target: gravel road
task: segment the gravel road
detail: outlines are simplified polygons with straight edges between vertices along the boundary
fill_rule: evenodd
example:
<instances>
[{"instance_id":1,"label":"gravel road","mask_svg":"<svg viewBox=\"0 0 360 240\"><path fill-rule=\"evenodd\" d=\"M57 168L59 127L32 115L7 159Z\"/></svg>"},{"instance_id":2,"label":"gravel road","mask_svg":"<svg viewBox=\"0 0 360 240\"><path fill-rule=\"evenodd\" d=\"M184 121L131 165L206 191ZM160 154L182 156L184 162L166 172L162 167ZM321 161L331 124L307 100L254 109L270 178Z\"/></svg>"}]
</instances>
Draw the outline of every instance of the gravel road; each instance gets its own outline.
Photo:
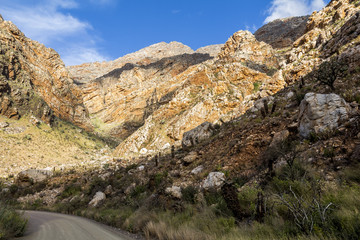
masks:
<instances>
[{"instance_id":1,"label":"gravel road","mask_svg":"<svg viewBox=\"0 0 360 240\"><path fill-rule=\"evenodd\" d=\"M25 215L29 220L28 227L23 237L16 239L27 240L130 240L134 239L121 232L109 227L91 220L75 216L54 213L35 211L25 211Z\"/></svg>"}]
</instances>

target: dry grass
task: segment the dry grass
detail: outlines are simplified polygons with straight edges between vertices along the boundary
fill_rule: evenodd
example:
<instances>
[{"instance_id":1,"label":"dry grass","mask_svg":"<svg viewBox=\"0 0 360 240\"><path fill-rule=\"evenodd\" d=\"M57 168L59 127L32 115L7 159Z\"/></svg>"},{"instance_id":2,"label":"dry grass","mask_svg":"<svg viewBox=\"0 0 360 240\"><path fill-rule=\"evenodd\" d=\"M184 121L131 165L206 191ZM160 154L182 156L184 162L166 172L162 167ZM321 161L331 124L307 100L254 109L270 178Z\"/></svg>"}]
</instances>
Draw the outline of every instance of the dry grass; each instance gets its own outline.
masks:
<instances>
[{"instance_id":1,"label":"dry grass","mask_svg":"<svg viewBox=\"0 0 360 240\"><path fill-rule=\"evenodd\" d=\"M98 160L99 156L96 156L98 151L105 146L105 143L83 132L79 129L68 123L60 121L56 127L51 128L45 124L37 126L30 124L28 116L18 120L13 120L0 116L0 122L9 122L10 128L25 127L25 131L20 133L10 133L0 130L0 177L6 177L14 175L23 170L31 168L36 168L43 169L48 167L52 169L54 168L58 169L67 167L68 168L84 165L83 163L87 164L92 160Z\"/></svg>"}]
</instances>

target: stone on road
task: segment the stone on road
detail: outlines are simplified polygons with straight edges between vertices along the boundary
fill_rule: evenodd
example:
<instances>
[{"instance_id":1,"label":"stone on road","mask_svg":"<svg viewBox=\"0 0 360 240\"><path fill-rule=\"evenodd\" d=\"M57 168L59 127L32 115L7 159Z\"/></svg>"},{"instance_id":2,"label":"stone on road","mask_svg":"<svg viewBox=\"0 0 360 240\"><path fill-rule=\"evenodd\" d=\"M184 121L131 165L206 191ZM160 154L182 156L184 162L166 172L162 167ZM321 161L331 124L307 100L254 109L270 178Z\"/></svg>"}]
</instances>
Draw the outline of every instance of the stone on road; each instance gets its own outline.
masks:
<instances>
[{"instance_id":1,"label":"stone on road","mask_svg":"<svg viewBox=\"0 0 360 240\"><path fill-rule=\"evenodd\" d=\"M36 211L26 211L25 215L29 220L28 227L23 237L16 239L27 240L96 240L128 240L132 239L119 231L91 220L79 217L62 214Z\"/></svg>"}]
</instances>

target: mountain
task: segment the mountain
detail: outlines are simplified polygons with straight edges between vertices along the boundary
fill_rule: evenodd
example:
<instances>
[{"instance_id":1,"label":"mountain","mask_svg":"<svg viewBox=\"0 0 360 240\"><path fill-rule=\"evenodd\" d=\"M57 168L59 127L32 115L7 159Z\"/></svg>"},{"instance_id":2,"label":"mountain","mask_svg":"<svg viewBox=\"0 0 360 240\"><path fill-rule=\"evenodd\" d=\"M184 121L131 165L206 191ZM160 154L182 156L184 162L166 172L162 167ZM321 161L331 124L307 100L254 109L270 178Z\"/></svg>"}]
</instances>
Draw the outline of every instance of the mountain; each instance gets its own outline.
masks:
<instances>
[{"instance_id":1,"label":"mountain","mask_svg":"<svg viewBox=\"0 0 360 240\"><path fill-rule=\"evenodd\" d=\"M275 21L265 26L254 35L247 31L239 31L233 34L224 45L210 46L194 51L180 43L160 43L110 62L87 64L69 67L70 75L56 54L52 55L58 67L52 72L49 64L38 51L54 52L26 38L20 33L14 34L12 24L2 21L1 34L3 72L1 80L2 115L14 118L0 124L0 143L8 146L0 151L0 156L7 155L5 164L11 161L11 147L20 152L22 144L28 144L29 136L18 137L15 132L27 112L17 100L15 92L29 89L29 103L34 95L55 112L57 122L61 116L54 106L66 109L78 100L85 111L83 118L67 118L66 128L54 128L31 127L31 151L54 136L61 147L59 151L71 144L81 146L70 154L81 153L81 161L68 170L31 169L4 180L0 185L0 199L15 200L24 208L40 209L80 215L156 239L359 239L359 223L360 115L360 2L352 0L332 0L325 8L309 16ZM72 101L52 102L55 98L47 98L42 89L53 91L56 96L73 96ZM60 71L68 88L49 88L47 84L59 81L56 69ZM110 136L118 141L110 155L101 136ZM93 136L71 124L89 123ZM50 73L33 80L38 69L48 68ZM48 137L38 145L37 139L39 131ZM99 162L86 169L89 159ZM18 169L22 161L16 161L11 168ZM34 168L42 163L41 159L30 165ZM92 141L95 136L100 148ZM13 62L9 56L17 56ZM273 34L281 29L281 34Z\"/></svg>"},{"instance_id":2,"label":"mountain","mask_svg":"<svg viewBox=\"0 0 360 240\"><path fill-rule=\"evenodd\" d=\"M90 63L85 63L81 65L75 66L71 66L67 68L71 75L74 80L79 82L88 81L98 78L114 70L115 69L120 68L127 64L135 64L144 65L152 63L159 60L163 58L170 57L183 54L191 54L195 52L189 47L181 43L177 42L172 42L168 43L162 42L150 46L140 50L134 53L129 54L119 58L113 61L98 63L100 62Z\"/></svg>"},{"instance_id":3,"label":"mountain","mask_svg":"<svg viewBox=\"0 0 360 240\"><path fill-rule=\"evenodd\" d=\"M274 48L277 49L281 48L290 47L294 42L296 40L300 37L305 33L307 22L310 16L302 16L300 17L293 17L275 20L263 26L257 30L254 34L258 41L263 41L269 44Z\"/></svg>"}]
</instances>

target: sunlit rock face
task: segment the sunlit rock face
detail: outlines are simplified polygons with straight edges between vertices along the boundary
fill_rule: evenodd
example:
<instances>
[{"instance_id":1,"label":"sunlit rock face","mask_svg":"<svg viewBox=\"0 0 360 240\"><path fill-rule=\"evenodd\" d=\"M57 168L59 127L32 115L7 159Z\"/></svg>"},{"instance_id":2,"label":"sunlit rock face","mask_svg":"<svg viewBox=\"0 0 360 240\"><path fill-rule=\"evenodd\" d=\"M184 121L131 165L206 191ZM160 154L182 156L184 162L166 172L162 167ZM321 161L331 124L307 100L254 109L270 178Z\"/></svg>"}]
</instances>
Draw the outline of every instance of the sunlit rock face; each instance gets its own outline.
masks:
<instances>
[{"instance_id":1,"label":"sunlit rock face","mask_svg":"<svg viewBox=\"0 0 360 240\"><path fill-rule=\"evenodd\" d=\"M47 48L43 45L26 37L12 22L4 20L0 17L0 42L1 46L0 57L0 113L11 118L18 118L22 115L32 112L46 122L50 122L53 114L60 117L88 130L92 129L90 122L88 120L88 114L82 100L82 92L77 86L73 84L63 63L59 56L53 49Z\"/></svg>"},{"instance_id":2,"label":"sunlit rock face","mask_svg":"<svg viewBox=\"0 0 360 240\"><path fill-rule=\"evenodd\" d=\"M136 95L147 96L147 102L157 106L152 109L152 114L144 119L144 124L119 145L115 152L118 156L129 157L142 155L141 149L147 149L146 154L153 154L164 149L165 145L181 145L183 134L207 121L211 123L221 123L220 119L226 121L238 116L252 106L255 100L273 94L282 88L285 83L280 72L278 57L271 46L263 42L258 42L249 31L240 31L231 36L216 57L190 65L186 69L175 74L161 74L169 80L149 84L153 87L149 93L144 92ZM143 75L145 79L149 81L149 75ZM172 69L180 63L174 63ZM126 79L131 79L129 75ZM142 109L137 106L137 110ZM121 111L123 115L126 111Z\"/></svg>"}]
</instances>

